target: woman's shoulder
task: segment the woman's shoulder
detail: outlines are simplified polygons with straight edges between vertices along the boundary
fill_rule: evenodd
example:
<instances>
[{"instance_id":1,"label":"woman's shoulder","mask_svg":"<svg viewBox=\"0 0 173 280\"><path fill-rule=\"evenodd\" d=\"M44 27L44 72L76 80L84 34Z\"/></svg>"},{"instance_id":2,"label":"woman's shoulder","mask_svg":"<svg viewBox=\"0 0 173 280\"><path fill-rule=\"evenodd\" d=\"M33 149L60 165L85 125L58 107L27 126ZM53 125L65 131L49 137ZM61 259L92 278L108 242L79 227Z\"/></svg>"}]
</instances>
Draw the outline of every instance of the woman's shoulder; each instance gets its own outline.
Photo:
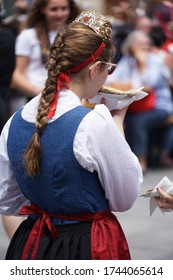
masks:
<instances>
[{"instance_id":1,"label":"woman's shoulder","mask_svg":"<svg viewBox=\"0 0 173 280\"><path fill-rule=\"evenodd\" d=\"M28 49L29 51L34 45L38 45L38 41L39 42L36 34L36 30L33 28L29 28L27 29L23 29L17 37L16 44L16 54L19 55L28 55Z\"/></svg>"},{"instance_id":2,"label":"woman's shoulder","mask_svg":"<svg viewBox=\"0 0 173 280\"><path fill-rule=\"evenodd\" d=\"M109 109L103 104L99 104L95 105L95 106L93 110L92 109L89 115L89 118L95 118L95 117L103 119L106 118L106 119L110 117L111 117L111 115Z\"/></svg>"},{"instance_id":3,"label":"woman's shoulder","mask_svg":"<svg viewBox=\"0 0 173 280\"><path fill-rule=\"evenodd\" d=\"M18 36L18 38L24 37L22 38L29 38L32 42L32 39L36 37L36 32L35 28L25 28L27 29L23 29Z\"/></svg>"},{"instance_id":4,"label":"woman's shoulder","mask_svg":"<svg viewBox=\"0 0 173 280\"><path fill-rule=\"evenodd\" d=\"M108 129L111 128L114 122L109 110L108 109L104 104L97 104L94 109L86 115L82 122L86 130L93 131L97 132L99 134L106 130L110 130Z\"/></svg>"}]
</instances>

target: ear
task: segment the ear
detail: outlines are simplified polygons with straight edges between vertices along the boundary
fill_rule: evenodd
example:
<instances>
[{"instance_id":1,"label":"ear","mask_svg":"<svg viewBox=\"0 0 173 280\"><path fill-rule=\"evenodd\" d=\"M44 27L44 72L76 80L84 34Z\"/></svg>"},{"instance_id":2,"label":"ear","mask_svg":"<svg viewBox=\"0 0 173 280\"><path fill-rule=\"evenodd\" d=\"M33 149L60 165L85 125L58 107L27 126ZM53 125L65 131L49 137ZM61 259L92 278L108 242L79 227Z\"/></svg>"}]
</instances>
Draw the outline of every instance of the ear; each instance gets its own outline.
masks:
<instances>
[{"instance_id":1,"label":"ear","mask_svg":"<svg viewBox=\"0 0 173 280\"><path fill-rule=\"evenodd\" d=\"M90 67L89 68L89 75L91 79L94 79L95 75L97 74L100 69L101 61L97 61Z\"/></svg>"}]
</instances>

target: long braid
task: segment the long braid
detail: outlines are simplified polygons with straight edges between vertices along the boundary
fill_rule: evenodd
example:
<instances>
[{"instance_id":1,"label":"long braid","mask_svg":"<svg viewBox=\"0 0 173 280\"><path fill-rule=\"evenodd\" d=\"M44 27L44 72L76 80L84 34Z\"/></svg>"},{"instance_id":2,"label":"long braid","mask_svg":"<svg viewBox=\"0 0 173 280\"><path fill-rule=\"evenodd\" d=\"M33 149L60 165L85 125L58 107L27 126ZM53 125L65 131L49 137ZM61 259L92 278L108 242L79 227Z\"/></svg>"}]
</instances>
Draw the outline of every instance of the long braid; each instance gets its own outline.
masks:
<instances>
[{"instance_id":1,"label":"long braid","mask_svg":"<svg viewBox=\"0 0 173 280\"><path fill-rule=\"evenodd\" d=\"M28 176L35 176L39 175L40 171L41 148L40 143L40 138L46 125L48 120L47 116L54 97L56 93L57 83L57 77L62 71L61 63L60 60L62 57L62 45L63 47L61 35L59 33L56 48L52 49L52 53L48 64L47 65L48 73L48 77L46 81L45 87L42 92L38 107L38 112L36 118L35 126L36 130L24 154L23 158L27 173ZM58 65L57 61L59 61ZM60 54L61 51L61 56Z\"/></svg>"}]
</instances>

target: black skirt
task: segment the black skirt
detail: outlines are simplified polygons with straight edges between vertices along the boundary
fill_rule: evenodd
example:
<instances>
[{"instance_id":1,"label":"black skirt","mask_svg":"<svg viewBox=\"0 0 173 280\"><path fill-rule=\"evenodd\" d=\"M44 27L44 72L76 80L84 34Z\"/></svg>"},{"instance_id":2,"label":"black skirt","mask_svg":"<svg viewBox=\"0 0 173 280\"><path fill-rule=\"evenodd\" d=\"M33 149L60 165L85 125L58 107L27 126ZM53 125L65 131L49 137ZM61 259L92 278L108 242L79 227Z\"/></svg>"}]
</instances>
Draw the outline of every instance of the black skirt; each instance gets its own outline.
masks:
<instances>
[{"instance_id":1,"label":"black skirt","mask_svg":"<svg viewBox=\"0 0 173 280\"><path fill-rule=\"evenodd\" d=\"M36 258L38 260L91 260L91 222L80 222L73 224L56 226L58 233L58 237L54 239L48 229L46 229L44 234L41 239L38 250ZM36 221L30 218L27 218L19 227L15 233L9 245L6 255L5 260L21 260L24 247L30 232L35 222Z\"/></svg>"}]
</instances>

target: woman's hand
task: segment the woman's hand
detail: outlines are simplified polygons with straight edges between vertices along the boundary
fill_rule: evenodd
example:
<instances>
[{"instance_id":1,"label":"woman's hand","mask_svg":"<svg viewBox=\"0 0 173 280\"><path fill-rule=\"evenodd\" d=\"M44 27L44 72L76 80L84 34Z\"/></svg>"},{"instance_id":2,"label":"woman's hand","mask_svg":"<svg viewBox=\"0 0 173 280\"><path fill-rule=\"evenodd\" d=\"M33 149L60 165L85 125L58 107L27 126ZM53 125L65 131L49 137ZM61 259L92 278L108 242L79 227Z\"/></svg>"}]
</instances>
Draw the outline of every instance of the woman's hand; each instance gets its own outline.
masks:
<instances>
[{"instance_id":1,"label":"woman's hand","mask_svg":"<svg viewBox=\"0 0 173 280\"><path fill-rule=\"evenodd\" d=\"M121 109L115 110L113 110L110 112L116 124L123 136L124 136L124 120L128 107L128 106L125 107Z\"/></svg>"},{"instance_id":2,"label":"woman's hand","mask_svg":"<svg viewBox=\"0 0 173 280\"><path fill-rule=\"evenodd\" d=\"M116 124L123 136L124 136L124 128L123 123L124 125L124 120L128 107L129 106L125 107L124 108L110 111L111 114ZM94 109L95 105L98 105L95 103L90 103L87 99L83 98L82 101L82 105L85 107L92 109ZM104 100L103 99L101 103L104 104Z\"/></svg>"},{"instance_id":3,"label":"woman's hand","mask_svg":"<svg viewBox=\"0 0 173 280\"><path fill-rule=\"evenodd\" d=\"M156 197L156 201L158 205L161 209L169 209L173 210L173 195L171 195L162 190L160 187L158 187L159 197Z\"/></svg>"},{"instance_id":4,"label":"woman's hand","mask_svg":"<svg viewBox=\"0 0 173 280\"><path fill-rule=\"evenodd\" d=\"M117 118L121 120L123 124L125 116L128 108L128 106L127 106L121 109L114 110L110 111L111 115L117 119Z\"/></svg>"}]
</instances>

